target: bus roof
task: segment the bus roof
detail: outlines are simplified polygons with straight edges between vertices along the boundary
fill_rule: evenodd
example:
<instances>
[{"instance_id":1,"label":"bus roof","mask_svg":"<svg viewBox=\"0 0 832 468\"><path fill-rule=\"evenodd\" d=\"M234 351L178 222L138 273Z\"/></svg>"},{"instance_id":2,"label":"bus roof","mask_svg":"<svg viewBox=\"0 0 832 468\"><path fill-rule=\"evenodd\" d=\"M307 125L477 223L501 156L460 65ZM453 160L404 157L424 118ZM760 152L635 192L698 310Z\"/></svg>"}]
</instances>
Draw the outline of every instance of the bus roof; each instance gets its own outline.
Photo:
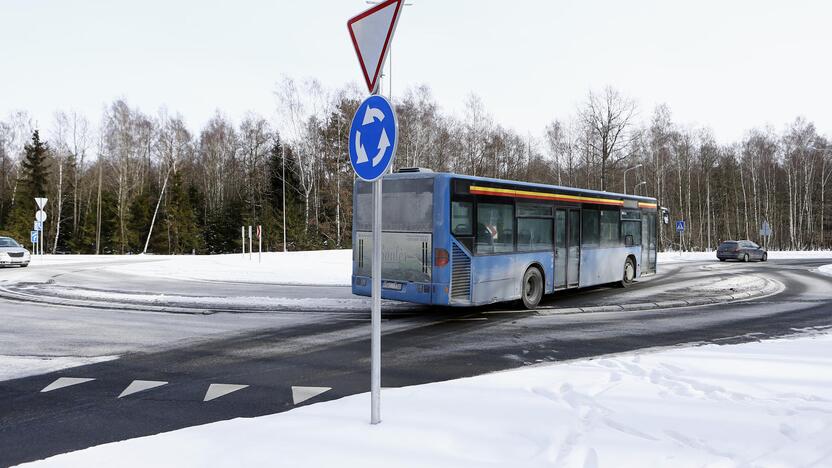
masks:
<instances>
[{"instance_id":1,"label":"bus roof","mask_svg":"<svg viewBox=\"0 0 832 468\"><path fill-rule=\"evenodd\" d=\"M474 181L491 184L504 185L508 185L530 189L539 189L570 194L600 197L609 197L624 200L631 200L652 203L656 203L656 198L602 191L583 189L571 187L516 181L492 178L480 177L453 173L431 172L405 172L385 175L385 178L450 178Z\"/></svg>"}]
</instances>

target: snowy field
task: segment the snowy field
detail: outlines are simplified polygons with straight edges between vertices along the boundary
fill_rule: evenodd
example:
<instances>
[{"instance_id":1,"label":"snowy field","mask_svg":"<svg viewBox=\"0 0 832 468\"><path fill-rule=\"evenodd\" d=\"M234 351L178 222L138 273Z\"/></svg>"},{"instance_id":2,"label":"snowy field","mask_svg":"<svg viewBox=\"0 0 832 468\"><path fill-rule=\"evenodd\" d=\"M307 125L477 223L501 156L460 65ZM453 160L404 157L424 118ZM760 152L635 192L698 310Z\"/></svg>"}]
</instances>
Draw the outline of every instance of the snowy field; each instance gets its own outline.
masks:
<instances>
[{"instance_id":1,"label":"snowy field","mask_svg":"<svg viewBox=\"0 0 832 468\"><path fill-rule=\"evenodd\" d=\"M103 263L102 268L116 272L158 278L181 279L189 280L301 285L306 284L346 286L350 285L352 250L323 250L318 251L267 253L262 253L262 263L258 262L258 256L255 252L250 261L249 255L235 254L195 256L187 255L174 256L162 255L47 255L42 258L33 258L32 267L37 268L59 265Z\"/></svg>"},{"instance_id":2,"label":"snowy field","mask_svg":"<svg viewBox=\"0 0 832 468\"><path fill-rule=\"evenodd\" d=\"M104 269L115 272L149 277L185 280L297 285L350 286L352 250L322 250L320 251L264 253L259 263L256 254L249 261L249 255L234 254L203 256L127 255L86 255L48 256L33 259L32 267L36 268L60 265L101 263ZM716 261L715 252L660 252L658 256L658 265L698 261ZM832 258L832 251L769 251L769 259ZM832 275L832 266L828 270Z\"/></svg>"},{"instance_id":3,"label":"snowy field","mask_svg":"<svg viewBox=\"0 0 832 468\"><path fill-rule=\"evenodd\" d=\"M67 368L80 366L112 360L120 356L102 356L90 357L68 356L32 356L4 355L0 354L0 382L24 377L52 372Z\"/></svg>"},{"instance_id":4,"label":"snowy field","mask_svg":"<svg viewBox=\"0 0 832 468\"><path fill-rule=\"evenodd\" d=\"M717 261L716 252L659 252L657 255L659 265L683 262L706 261ZM826 250L820 250L816 251L768 251L768 259L785 259L828 258L832 259L832 251Z\"/></svg>"},{"instance_id":5,"label":"snowy field","mask_svg":"<svg viewBox=\"0 0 832 468\"><path fill-rule=\"evenodd\" d=\"M493 467L721 467L748 466L761 467L832 466L832 333L728 346L709 346L636 353L525 368L458 380L382 391L382 425L368 425L369 395L363 394L303 407L284 413L249 419L241 418L87 449L37 462L36 466L194 466Z\"/></svg>"}]
</instances>

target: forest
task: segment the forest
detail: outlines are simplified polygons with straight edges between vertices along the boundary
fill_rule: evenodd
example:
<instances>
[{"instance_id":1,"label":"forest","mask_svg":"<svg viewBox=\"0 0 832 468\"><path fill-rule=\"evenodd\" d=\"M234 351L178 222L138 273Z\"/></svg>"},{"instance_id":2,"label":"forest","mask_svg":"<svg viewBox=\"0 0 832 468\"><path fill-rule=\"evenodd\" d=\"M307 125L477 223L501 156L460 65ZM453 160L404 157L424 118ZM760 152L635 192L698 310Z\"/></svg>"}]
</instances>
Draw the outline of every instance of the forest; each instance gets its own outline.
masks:
<instances>
[{"instance_id":1,"label":"forest","mask_svg":"<svg viewBox=\"0 0 832 468\"><path fill-rule=\"evenodd\" d=\"M276 113L268 119L250 112L236 123L219 111L196 132L181 115L162 110L152 116L120 99L109 104L94 125L89 117L72 111L58 111L42 132L25 110L12 112L0 121L0 233L27 243L36 209L34 196L48 197L45 233L45 252L99 254L210 254L240 251L240 226L263 225L263 250L351 248L353 174L348 157L348 128L362 95L354 85L329 90L314 79L283 78L275 85ZM725 239L750 239L762 243L759 232L765 220L774 230L767 244L770 249L829 249L830 240L825 191L832 175L831 144L808 120L796 116L784 128L750 127L741 141L718 143L708 128L696 128L676 122L668 105L639 110L635 100L612 88L588 92L565 120L553 120L540 131L520 133L501 124L475 93L467 96L461 116L450 114L440 107L427 85L411 87L393 99L400 128L395 167L421 167L441 171L651 196L670 211L671 224L660 226L659 250L709 250ZM673 220L686 220L686 233L682 240L674 230Z\"/></svg>"}]
</instances>

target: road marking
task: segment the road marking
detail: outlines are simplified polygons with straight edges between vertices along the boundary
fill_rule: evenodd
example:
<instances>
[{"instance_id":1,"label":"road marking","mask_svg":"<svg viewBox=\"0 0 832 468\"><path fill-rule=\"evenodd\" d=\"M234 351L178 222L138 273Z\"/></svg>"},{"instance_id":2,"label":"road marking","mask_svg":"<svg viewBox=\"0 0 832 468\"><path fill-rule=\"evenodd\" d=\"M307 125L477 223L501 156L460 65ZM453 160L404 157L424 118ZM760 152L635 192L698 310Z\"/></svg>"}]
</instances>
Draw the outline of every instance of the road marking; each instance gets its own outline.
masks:
<instances>
[{"instance_id":1,"label":"road marking","mask_svg":"<svg viewBox=\"0 0 832 468\"><path fill-rule=\"evenodd\" d=\"M210 384L203 401L207 402L212 400L248 387L248 385L226 384Z\"/></svg>"},{"instance_id":2,"label":"road marking","mask_svg":"<svg viewBox=\"0 0 832 468\"><path fill-rule=\"evenodd\" d=\"M295 405L331 390L331 387L308 387L292 386L292 390L293 402Z\"/></svg>"},{"instance_id":3,"label":"road marking","mask_svg":"<svg viewBox=\"0 0 832 468\"><path fill-rule=\"evenodd\" d=\"M169 382L161 381L134 380L117 398L120 398L136 393L158 387L162 386L167 384Z\"/></svg>"},{"instance_id":4,"label":"road marking","mask_svg":"<svg viewBox=\"0 0 832 468\"><path fill-rule=\"evenodd\" d=\"M80 378L62 377L57 379L39 392L43 393L51 391L62 388L84 383L94 380L96 380L92 378Z\"/></svg>"}]
</instances>

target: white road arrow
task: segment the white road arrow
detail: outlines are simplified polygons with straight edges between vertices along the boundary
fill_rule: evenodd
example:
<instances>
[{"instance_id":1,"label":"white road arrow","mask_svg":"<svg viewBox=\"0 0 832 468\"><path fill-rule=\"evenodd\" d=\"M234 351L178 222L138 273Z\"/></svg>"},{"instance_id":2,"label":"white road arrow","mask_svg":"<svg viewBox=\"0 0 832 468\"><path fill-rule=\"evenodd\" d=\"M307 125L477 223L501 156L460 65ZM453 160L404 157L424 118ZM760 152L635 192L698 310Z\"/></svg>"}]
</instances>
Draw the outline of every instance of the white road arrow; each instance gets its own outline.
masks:
<instances>
[{"instance_id":1,"label":"white road arrow","mask_svg":"<svg viewBox=\"0 0 832 468\"><path fill-rule=\"evenodd\" d=\"M380 122L384 120L384 113L380 109L374 108L368 105L367 110L366 108L365 114L362 125L367 125L373 123L374 118Z\"/></svg>"},{"instance_id":2,"label":"white road arrow","mask_svg":"<svg viewBox=\"0 0 832 468\"><path fill-rule=\"evenodd\" d=\"M387 148L391 146L391 144L385 130L382 128L382 132L378 146L379 151L372 161L372 164L374 167L380 163L382 158L385 153Z\"/></svg>"},{"instance_id":3,"label":"white road arrow","mask_svg":"<svg viewBox=\"0 0 832 468\"><path fill-rule=\"evenodd\" d=\"M359 164L367 162L369 160L365 150L361 144L361 136L360 131L356 131L355 148L357 156L356 163Z\"/></svg>"}]
</instances>

